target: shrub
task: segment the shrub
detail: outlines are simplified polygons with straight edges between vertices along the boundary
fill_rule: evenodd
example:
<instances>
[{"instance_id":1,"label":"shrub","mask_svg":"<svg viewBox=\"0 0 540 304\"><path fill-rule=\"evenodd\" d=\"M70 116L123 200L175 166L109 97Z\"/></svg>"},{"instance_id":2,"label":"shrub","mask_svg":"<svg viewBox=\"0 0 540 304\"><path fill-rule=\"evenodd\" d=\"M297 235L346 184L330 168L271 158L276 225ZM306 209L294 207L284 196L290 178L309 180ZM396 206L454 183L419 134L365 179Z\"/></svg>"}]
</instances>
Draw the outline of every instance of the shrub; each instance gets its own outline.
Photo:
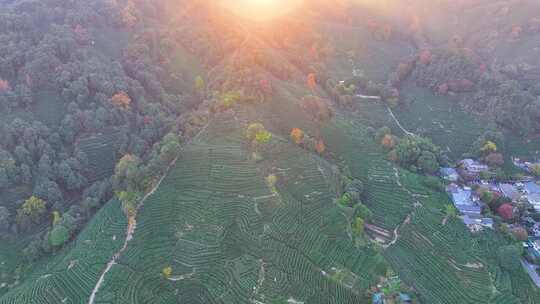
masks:
<instances>
[{"instance_id":1,"label":"shrub","mask_svg":"<svg viewBox=\"0 0 540 304\"><path fill-rule=\"evenodd\" d=\"M520 253L519 249L515 246L511 245L507 245L499 248L498 254L498 258L499 264L502 268L508 271L514 271L519 270L521 266L520 261Z\"/></svg>"},{"instance_id":2,"label":"shrub","mask_svg":"<svg viewBox=\"0 0 540 304\"><path fill-rule=\"evenodd\" d=\"M62 246L65 242L66 243L69 238L70 234L68 229L65 226L61 225L56 225L51 231L49 235L49 239L51 246L56 247Z\"/></svg>"}]
</instances>

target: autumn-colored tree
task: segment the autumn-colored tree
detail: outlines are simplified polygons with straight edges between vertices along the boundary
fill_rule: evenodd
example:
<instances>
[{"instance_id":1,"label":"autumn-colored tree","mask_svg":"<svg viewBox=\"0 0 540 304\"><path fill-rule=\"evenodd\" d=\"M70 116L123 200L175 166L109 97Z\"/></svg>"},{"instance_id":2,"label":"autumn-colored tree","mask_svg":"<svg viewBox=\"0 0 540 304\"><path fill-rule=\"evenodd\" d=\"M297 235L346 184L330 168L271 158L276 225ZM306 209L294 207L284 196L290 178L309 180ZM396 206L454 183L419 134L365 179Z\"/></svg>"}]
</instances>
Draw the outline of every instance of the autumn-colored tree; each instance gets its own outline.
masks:
<instances>
[{"instance_id":1,"label":"autumn-colored tree","mask_svg":"<svg viewBox=\"0 0 540 304\"><path fill-rule=\"evenodd\" d=\"M0 94L1 92L5 92L9 90L10 90L11 87L10 86L9 82L6 80L0 79Z\"/></svg>"},{"instance_id":2,"label":"autumn-colored tree","mask_svg":"<svg viewBox=\"0 0 540 304\"><path fill-rule=\"evenodd\" d=\"M306 82L307 85L312 91L316 89L317 84L316 75L313 73L309 73L311 74L308 74Z\"/></svg>"},{"instance_id":3,"label":"autumn-colored tree","mask_svg":"<svg viewBox=\"0 0 540 304\"><path fill-rule=\"evenodd\" d=\"M437 89L438 94L443 95L447 95L449 90L449 88L448 84L444 83L445 84L442 84L438 86L438 91Z\"/></svg>"},{"instance_id":4,"label":"autumn-colored tree","mask_svg":"<svg viewBox=\"0 0 540 304\"><path fill-rule=\"evenodd\" d=\"M503 204L497 209L498 213L504 220L509 221L513 219L514 217L514 212L512 204L506 203L504 204Z\"/></svg>"},{"instance_id":5,"label":"autumn-colored tree","mask_svg":"<svg viewBox=\"0 0 540 304\"><path fill-rule=\"evenodd\" d=\"M325 152L326 148L326 146L323 139L322 138L318 140L315 146L315 149L318 154L323 154Z\"/></svg>"},{"instance_id":6,"label":"autumn-colored tree","mask_svg":"<svg viewBox=\"0 0 540 304\"><path fill-rule=\"evenodd\" d=\"M459 90L462 92L468 92L472 90L473 90L474 86L474 82L468 79L461 79L459 82Z\"/></svg>"},{"instance_id":7,"label":"autumn-colored tree","mask_svg":"<svg viewBox=\"0 0 540 304\"><path fill-rule=\"evenodd\" d=\"M266 130L264 126L260 123L253 123L248 126L246 133L246 136L250 142L256 146L261 145L268 143L271 139L272 138L272 134Z\"/></svg>"},{"instance_id":8,"label":"autumn-colored tree","mask_svg":"<svg viewBox=\"0 0 540 304\"><path fill-rule=\"evenodd\" d=\"M528 238L528 234L527 230L522 227L517 227L512 230L512 233L517 240L520 241L526 241Z\"/></svg>"},{"instance_id":9,"label":"autumn-colored tree","mask_svg":"<svg viewBox=\"0 0 540 304\"><path fill-rule=\"evenodd\" d=\"M393 31L391 26L390 25L386 25L382 27L382 35L384 40L389 40L391 37Z\"/></svg>"},{"instance_id":10,"label":"autumn-colored tree","mask_svg":"<svg viewBox=\"0 0 540 304\"><path fill-rule=\"evenodd\" d=\"M258 133L264 131L265 131L265 127L260 123L251 123L247 128L246 133L246 137L250 142L254 140L257 134Z\"/></svg>"},{"instance_id":11,"label":"autumn-colored tree","mask_svg":"<svg viewBox=\"0 0 540 304\"><path fill-rule=\"evenodd\" d=\"M297 128L293 128L291 131L290 136L293 141L297 144L299 145L303 143L304 137L304 133L301 129Z\"/></svg>"},{"instance_id":12,"label":"autumn-colored tree","mask_svg":"<svg viewBox=\"0 0 540 304\"><path fill-rule=\"evenodd\" d=\"M483 154L493 153L497 151L497 146L494 142L490 141L487 141L482 147L480 150Z\"/></svg>"},{"instance_id":13,"label":"autumn-colored tree","mask_svg":"<svg viewBox=\"0 0 540 304\"><path fill-rule=\"evenodd\" d=\"M271 190L274 193L278 192L277 191L276 185L277 181L277 176L274 174L270 174L270 175L266 177L266 181L267 185Z\"/></svg>"},{"instance_id":14,"label":"autumn-colored tree","mask_svg":"<svg viewBox=\"0 0 540 304\"><path fill-rule=\"evenodd\" d=\"M172 274L173 270L171 266L167 266L162 269L162 274L163 278L168 279L172 276Z\"/></svg>"},{"instance_id":15,"label":"autumn-colored tree","mask_svg":"<svg viewBox=\"0 0 540 304\"><path fill-rule=\"evenodd\" d=\"M58 211L54 211L52 212L53 218L52 225L55 226L61 222L62 218L59 212Z\"/></svg>"},{"instance_id":16,"label":"autumn-colored tree","mask_svg":"<svg viewBox=\"0 0 540 304\"><path fill-rule=\"evenodd\" d=\"M422 50L419 55L419 59L422 64L427 65L431 63L433 58L432 52L430 50L426 49L424 50Z\"/></svg>"},{"instance_id":17,"label":"autumn-colored tree","mask_svg":"<svg viewBox=\"0 0 540 304\"><path fill-rule=\"evenodd\" d=\"M385 134L381 141L381 145L387 149L391 150L392 149L396 146L396 142L394 136L393 136L390 134Z\"/></svg>"},{"instance_id":18,"label":"autumn-colored tree","mask_svg":"<svg viewBox=\"0 0 540 304\"><path fill-rule=\"evenodd\" d=\"M112 104L116 106L125 108L129 107L130 103L131 103L131 99L129 96L129 95L122 91L120 91L112 96L111 99L110 98Z\"/></svg>"},{"instance_id":19,"label":"autumn-colored tree","mask_svg":"<svg viewBox=\"0 0 540 304\"><path fill-rule=\"evenodd\" d=\"M200 92L204 90L205 86L205 82L203 78L200 75L195 78L195 86L196 90Z\"/></svg>"},{"instance_id":20,"label":"autumn-colored tree","mask_svg":"<svg viewBox=\"0 0 540 304\"><path fill-rule=\"evenodd\" d=\"M39 198L35 196L31 196L29 199L25 200L21 207L17 210L17 214L16 219L19 224L21 224L26 221L29 220L34 223L37 224L42 220L42 216L46 213L46 202Z\"/></svg>"},{"instance_id":21,"label":"autumn-colored tree","mask_svg":"<svg viewBox=\"0 0 540 304\"><path fill-rule=\"evenodd\" d=\"M77 24L73 30L74 34L75 34L75 38L77 41L78 42L82 44L87 42L89 40L89 36L88 32L82 25L78 24Z\"/></svg>"},{"instance_id":22,"label":"autumn-colored tree","mask_svg":"<svg viewBox=\"0 0 540 304\"><path fill-rule=\"evenodd\" d=\"M523 31L522 27L518 25L514 25L511 30L511 34L510 32L511 37L515 39L519 39Z\"/></svg>"},{"instance_id":23,"label":"autumn-colored tree","mask_svg":"<svg viewBox=\"0 0 540 304\"><path fill-rule=\"evenodd\" d=\"M135 7L134 3L130 0L129 0L124 8L123 7L122 14L122 23L128 27L133 27L136 23L137 22L137 18L135 15Z\"/></svg>"},{"instance_id":24,"label":"autumn-colored tree","mask_svg":"<svg viewBox=\"0 0 540 304\"><path fill-rule=\"evenodd\" d=\"M272 86L269 80L265 79L261 79L259 83L259 86L262 91L266 94L271 94L273 91Z\"/></svg>"}]
</instances>

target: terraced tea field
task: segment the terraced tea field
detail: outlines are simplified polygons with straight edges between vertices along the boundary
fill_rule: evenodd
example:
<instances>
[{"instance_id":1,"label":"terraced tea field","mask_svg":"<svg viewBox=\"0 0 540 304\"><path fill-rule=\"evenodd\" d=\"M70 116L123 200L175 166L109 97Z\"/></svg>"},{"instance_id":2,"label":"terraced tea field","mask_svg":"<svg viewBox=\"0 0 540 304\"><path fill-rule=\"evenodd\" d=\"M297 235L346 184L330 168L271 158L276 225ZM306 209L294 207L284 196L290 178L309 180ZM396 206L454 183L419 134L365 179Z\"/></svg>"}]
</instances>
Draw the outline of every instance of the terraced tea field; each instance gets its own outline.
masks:
<instances>
[{"instance_id":1,"label":"terraced tea field","mask_svg":"<svg viewBox=\"0 0 540 304\"><path fill-rule=\"evenodd\" d=\"M41 262L31 274L25 278L24 283L10 290L7 294L0 298L0 303L4 304L37 303L43 304L74 303L86 303L92 288L110 257L122 245L126 224L126 219L117 201L111 201L97 213L95 217L81 233L78 239L51 258Z\"/></svg>"},{"instance_id":2,"label":"terraced tea field","mask_svg":"<svg viewBox=\"0 0 540 304\"><path fill-rule=\"evenodd\" d=\"M478 116L474 116L462 110L457 103L452 101L449 97L434 95L430 90L417 87L413 85L407 85L403 97L411 101L409 106L398 109L394 112L397 118L404 127L411 132L431 138L433 142L448 152L448 154L452 159L457 160L461 157L463 153L468 152L472 143L484 132L487 123L483 121Z\"/></svg>"},{"instance_id":3,"label":"terraced tea field","mask_svg":"<svg viewBox=\"0 0 540 304\"><path fill-rule=\"evenodd\" d=\"M312 156L285 142L277 143L265 161L257 165L248 160L249 155L243 146L233 141L230 145L217 144L221 139L207 141L203 140L188 147L156 193L146 202L138 217L137 232L118 265L114 267L98 295L96 303L247 303L253 301L266 301L283 297L311 303L366 303L362 291L375 281L370 271L378 264L374 262L375 253L354 248L343 230L337 237L325 235L325 214L335 207L332 192L325 173L329 168ZM350 270L355 275L350 285L332 281L327 274L333 267ZM277 193L271 193L259 170L271 170L278 176ZM170 265L174 271L169 281L160 276L161 269Z\"/></svg>"}]
</instances>

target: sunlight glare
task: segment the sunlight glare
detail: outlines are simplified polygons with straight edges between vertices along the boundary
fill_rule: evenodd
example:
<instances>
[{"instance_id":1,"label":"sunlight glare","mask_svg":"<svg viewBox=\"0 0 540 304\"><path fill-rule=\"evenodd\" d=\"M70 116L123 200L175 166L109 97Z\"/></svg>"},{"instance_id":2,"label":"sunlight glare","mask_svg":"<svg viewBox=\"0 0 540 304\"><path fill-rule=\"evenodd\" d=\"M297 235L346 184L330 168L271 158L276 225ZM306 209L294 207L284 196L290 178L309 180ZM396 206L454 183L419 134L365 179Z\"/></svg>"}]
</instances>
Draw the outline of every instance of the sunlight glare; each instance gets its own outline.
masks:
<instances>
[{"instance_id":1,"label":"sunlight glare","mask_svg":"<svg viewBox=\"0 0 540 304\"><path fill-rule=\"evenodd\" d=\"M263 21L275 18L287 14L304 1L300 0L238 0L234 1L226 0L221 0L220 4L232 10L238 15L258 21Z\"/></svg>"}]
</instances>

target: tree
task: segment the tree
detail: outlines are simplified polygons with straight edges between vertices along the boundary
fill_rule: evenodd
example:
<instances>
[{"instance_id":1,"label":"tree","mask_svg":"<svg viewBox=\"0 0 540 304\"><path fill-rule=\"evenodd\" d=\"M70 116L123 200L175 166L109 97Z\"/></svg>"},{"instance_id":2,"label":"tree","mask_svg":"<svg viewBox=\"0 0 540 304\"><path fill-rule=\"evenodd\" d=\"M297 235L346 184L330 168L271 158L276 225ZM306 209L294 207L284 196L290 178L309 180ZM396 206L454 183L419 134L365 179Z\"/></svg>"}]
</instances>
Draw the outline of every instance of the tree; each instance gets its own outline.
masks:
<instances>
[{"instance_id":1,"label":"tree","mask_svg":"<svg viewBox=\"0 0 540 304\"><path fill-rule=\"evenodd\" d=\"M326 148L325 144L323 139L322 138L318 140L315 146L315 149L318 154L323 154L325 152Z\"/></svg>"},{"instance_id":2,"label":"tree","mask_svg":"<svg viewBox=\"0 0 540 304\"><path fill-rule=\"evenodd\" d=\"M178 154L181 146L180 145L180 139L176 134L172 133L168 133L163 139L162 141L162 145L160 151L160 158L167 164L174 160Z\"/></svg>"},{"instance_id":3,"label":"tree","mask_svg":"<svg viewBox=\"0 0 540 304\"><path fill-rule=\"evenodd\" d=\"M514 217L514 212L513 207L511 204L507 203L503 204L497 209L497 210L499 214L504 220L509 221L513 219Z\"/></svg>"},{"instance_id":4,"label":"tree","mask_svg":"<svg viewBox=\"0 0 540 304\"><path fill-rule=\"evenodd\" d=\"M365 222L369 222L371 221L373 217L373 213L371 211L368 207L361 203L358 203L355 207L357 216L360 218L362 218Z\"/></svg>"},{"instance_id":5,"label":"tree","mask_svg":"<svg viewBox=\"0 0 540 304\"><path fill-rule=\"evenodd\" d=\"M135 156L130 154L126 154L119 160L115 168L114 181L117 189L123 188L129 190L138 190L140 185L141 172L139 167L140 163L140 159Z\"/></svg>"},{"instance_id":6,"label":"tree","mask_svg":"<svg viewBox=\"0 0 540 304\"><path fill-rule=\"evenodd\" d=\"M538 177L539 175L540 177L540 164L536 163L530 166L530 172L534 175Z\"/></svg>"},{"instance_id":7,"label":"tree","mask_svg":"<svg viewBox=\"0 0 540 304\"><path fill-rule=\"evenodd\" d=\"M490 191L482 191L481 195L480 196L481 201L487 204L490 204L494 199L494 194Z\"/></svg>"},{"instance_id":8,"label":"tree","mask_svg":"<svg viewBox=\"0 0 540 304\"><path fill-rule=\"evenodd\" d=\"M499 248L498 253L498 257L499 265L505 270L512 272L517 270L521 268L520 257L521 255L519 249L515 246L511 245L507 245Z\"/></svg>"},{"instance_id":9,"label":"tree","mask_svg":"<svg viewBox=\"0 0 540 304\"><path fill-rule=\"evenodd\" d=\"M297 128L293 128L291 131L290 136L293 141L297 144L299 145L303 143L304 137L304 133L301 129Z\"/></svg>"},{"instance_id":10,"label":"tree","mask_svg":"<svg viewBox=\"0 0 540 304\"><path fill-rule=\"evenodd\" d=\"M257 133L265 131L265 127L260 123L252 123L247 127L246 134L246 138L251 142L254 140L257 134Z\"/></svg>"},{"instance_id":11,"label":"tree","mask_svg":"<svg viewBox=\"0 0 540 304\"><path fill-rule=\"evenodd\" d=\"M9 82L6 80L0 79L0 93L6 92L10 90L11 88Z\"/></svg>"},{"instance_id":12,"label":"tree","mask_svg":"<svg viewBox=\"0 0 540 304\"><path fill-rule=\"evenodd\" d=\"M457 210L452 204L448 204L447 206L446 204L445 210L446 216L451 217L456 217L457 215Z\"/></svg>"},{"instance_id":13,"label":"tree","mask_svg":"<svg viewBox=\"0 0 540 304\"><path fill-rule=\"evenodd\" d=\"M488 140L482 147L480 150L482 153L486 154L493 153L497 151L497 145L493 142Z\"/></svg>"},{"instance_id":14,"label":"tree","mask_svg":"<svg viewBox=\"0 0 540 304\"><path fill-rule=\"evenodd\" d=\"M61 222L62 218L59 212L55 210L55 211L52 212L53 217L52 224L54 226L58 225Z\"/></svg>"},{"instance_id":15,"label":"tree","mask_svg":"<svg viewBox=\"0 0 540 304\"><path fill-rule=\"evenodd\" d=\"M517 240L520 241L527 241L528 237L528 235L527 230L522 227L517 227L512 230L512 233Z\"/></svg>"},{"instance_id":16,"label":"tree","mask_svg":"<svg viewBox=\"0 0 540 304\"><path fill-rule=\"evenodd\" d=\"M135 25L137 21L137 17L135 15L135 7L134 3L130 0L129 0L126 5L122 10L122 21L124 25L131 28Z\"/></svg>"},{"instance_id":17,"label":"tree","mask_svg":"<svg viewBox=\"0 0 540 304\"><path fill-rule=\"evenodd\" d=\"M313 92L316 89L317 83L316 75L313 73L309 73L307 77L306 83L309 89L310 88Z\"/></svg>"},{"instance_id":18,"label":"tree","mask_svg":"<svg viewBox=\"0 0 540 304\"><path fill-rule=\"evenodd\" d=\"M418 166L423 172L427 173L432 174L438 171L439 167L439 164L436 157L432 152L428 151L423 151L418 159L417 164L418 162Z\"/></svg>"},{"instance_id":19,"label":"tree","mask_svg":"<svg viewBox=\"0 0 540 304\"><path fill-rule=\"evenodd\" d=\"M376 142L377 142L381 143L383 139L386 135L391 135L391 131L389 127L385 126L380 128L375 132L375 133L374 137Z\"/></svg>"},{"instance_id":20,"label":"tree","mask_svg":"<svg viewBox=\"0 0 540 304\"><path fill-rule=\"evenodd\" d=\"M205 86L205 82L202 76L198 75L195 79L195 87L197 91L202 92L204 90Z\"/></svg>"},{"instance_id":21,"label":"tree","mask_svg":"<svg viewBox=\"0 0 540 304\"><path fill-rule=\"evenodd\" d=\"M139 199L139 194L135 192L127 191L118 191L117 193L116 191L116 196L120 201L122 205L122 208L125 213L128 217L132 217L135 216L137 207L137 203Z\"/></svg>"},{"instance_id":22,"label":"tree","mask_svg":"<svg viewBox=\"0 0 540 304\"><path fill-rule=\"evenodd\" d=\"M501 167L503 164L504 166L504 158L502 154L500 153L490 153L485 157L485 161L489 166L494 167Z\"/></svg>"},{"instance_id":23,"label":"tree","mask_svg":"<svg viewBox=\"0 0 540 304\"><path fill-rule=\"evenodd\" d=\"M57 247L61 246L67 242L70 236L69 230L65 227L62 225L57 225L55 226L54 226L49 235L49 239L51 246L56 247Z\"/></svg>"},{"instance_id":24,"label":"tree","mask_svg":"<svg viewBox=\"0 0 540 304\"><path fill-rule=\"evenodd\" d=\"M365 223L364 219L360 217L358 217L355 219L354 230L357 234L358 235L363 235L364 231L364 227Z\"/></svg>"},{"instance_id":25,"label":"tree","mask_svg":"<svg viewBox=\"0 0 540 304\"><path fill-rule=\"evenodd\" d=\"M391 150L395 147L396 143L395 137L390 134L385 134L382 139L381 142L382 146L389 150Z\"/></svg>"},{"instance_id":26,"label":"tree","mask_svg":"<svg viewBox=\"0 0 540 304\"><path fill-rule=\"evenodd\" d=\"M127 93L120 91L112 96L110 100L112 104L118 107L124 108L128 108L129 107L131 103L131 99Z\"/></svg>"},{"instance_id":27,"label":"tree","mask_svg":"<svg viewBox=\"0 0 540 304\"><path fill-rule=\"evenodd\" d=\"M29 197L17 211L16 221L22 229L26 229L30 227L30 225L35 224L39 224L43 218L42 218L46 211L46 202L34 196Z\"/></svg>"},{"instance_id":28,"label":"tree","mask_svg":"<svg viewBox=\"0 0 540 304\"><path fill-rule=\"evenodd\" d=\"M251 143L257 145L262 145L267 143L271 140L272 136L272 134L266 130L262 124L258 123L253 123L248 126L246 133L246 136Z\"/></svg>"},{"instance_id":29,"label":"tree","mask_svg":"<svg viewBox=\"0 0 540 304\"><path fill-rule=\"evenodd\" d=\"M272 135L270 132L264 131L256 134L255 141L258 145L262 145L267 143L271 140L272 136Z\"/></svg>"},{"instance_id":30,"label":"tree","mask_svg":"<svg viewBox=\"0 0 540 304\"><path fill-rule=\"evenodd\" d=\"M167 266L162 269L162 275L165 279L169 279L172 275L173 270L171 266Z\"/></svg>"},{"instance_id":31,"label":"tree","mask_svg":"<svg viewBox=\"0 0 540 304\"><path fill-rule=\"evenodd\" d=\"M11 215L9 211L6 207L2 206L0 206L0 231L2 230L6 230L8 229L10 225Z\"/></svg>"}]
</instances>

